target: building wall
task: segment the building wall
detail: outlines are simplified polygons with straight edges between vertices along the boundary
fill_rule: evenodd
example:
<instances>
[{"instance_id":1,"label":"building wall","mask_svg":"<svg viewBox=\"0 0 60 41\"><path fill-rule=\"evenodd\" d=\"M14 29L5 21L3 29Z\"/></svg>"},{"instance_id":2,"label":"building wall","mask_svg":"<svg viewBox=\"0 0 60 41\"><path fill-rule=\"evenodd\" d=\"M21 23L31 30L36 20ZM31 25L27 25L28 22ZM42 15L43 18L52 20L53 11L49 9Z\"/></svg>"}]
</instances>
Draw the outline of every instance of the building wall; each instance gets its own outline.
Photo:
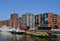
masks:
<instances>
[{"instance_id":1,"label":"building wall","mask_svg":"<svg viewBox=\"0 0 60 41\"><path fill-rule=\"evenodd\" d=\"M3 25L1 20L0 23L0 27Z\"/></svg>"},{"instance_id":2,"label":"building wall","mask_svg":"<svg viewBox=\"0 0 60 41\"><path fill-rule=\"evenodd\" d=\"M59 29L60 27L60 16L56 14L50 13L44 13L45 14L35 15L35 24L36 22L35 27L37 24L37 27L46 27L57 28L56 26L58 26ZM45 23L44 22L47 22L47 24ZM45 19L46 16L48 17L46 18ZM46 15L47 14L48 14L48 16ZM36 21L37 19L37 23ZM37 18L36 19L36 17L37 17ZM46 21L46 20L47 20L48 21ZM45 25L47 26L44 26Z\"/></svg>"},{"instance_id":3,"label":"building wall","mask_svg":"<svg viewBox=\"0 0 60 41\"><path fill-rule=\"evenodd\" d=\"M32 28L34 27L34 15L30 13L27 13L23 15L22 17L22 21L23 25L22 23L23 26L28 26Z\"/></svg>"},{"instance_id":4,"label":"building wall","mask_svg":"<svg viewBox=\"0 0 60 41\"><path fill-rule=\"evenodd\" d=\"M11 15L11 19L18 19L18 14L16 13L12 13Z\"/></svg>"},{"instance_id":5,"label":"building wall","mask_svg":"<svg viewBox=\"0 0 60 41\"><path fill-rule=\"evenodd\" d=\"M57 17L58 21L57 19L59 29L60 27L60 16Z\"/></svg>"},{"instance_id":6,"label":"building wall","mask_svg":"<svg viewBox=\"0 0 60 41\"><path fill-rule=\"evenodd\" d=\"M52 19L53 15L54 14L48 14L48 23L49 21L48 27L53 27L54 23L53 25L53 17Z\"/></svg>"},{"instance_id":7,"label":"building wall","mask_svg":"<svg viewBox=\"0 0 60 41\"><path fill-rule=\"evenodd\" d=\"M53 26L57 25L59 29L60 27L60 16L52 13L48 13L40 14L34 16L34 15L30 13L25 13L27 14L22 15L22 19L20 16L19 18L17 13L13 13L11 16L11 18L7 20L0 21L0 27L4 25L8 26L9 27L15 27L15 28L23 26L30 26L31 28L34 27L43 27L41 26L45 27L44 25L46 25L46 27L51 27L54 28L56 28ZM48 20L48 23L46 24L41 22L47 21L46 20ZM46 14L48 14L48 18L46 19Z\"/></svg>"},{"instance_id":8,"label":"building wall","mask_svg":"<svg viewBox=\"0 0 60 41\"><path fill-rule=\"evenodd\" d=\"M54 28L55 28L55 24L56 25L58 26L58 22L59 18L58 20L58 15L54 14L48 14L48 19L49 23L48 26Z\"/></svg>"},{"instance_id":9,"label":"building wall","mask_svg":"<svg viewBox=\"0 0 60 41\"><path fill-rule=\"evenodd\" d=\"M9 27L13 27L16 28L21 27L21 25L22 25L20 20L21 20L18 16L18 14L17 13L13 13L11 16L11 19L0 21L0 26L4 26L5 25Z\"/></svg>"}]
</instances>

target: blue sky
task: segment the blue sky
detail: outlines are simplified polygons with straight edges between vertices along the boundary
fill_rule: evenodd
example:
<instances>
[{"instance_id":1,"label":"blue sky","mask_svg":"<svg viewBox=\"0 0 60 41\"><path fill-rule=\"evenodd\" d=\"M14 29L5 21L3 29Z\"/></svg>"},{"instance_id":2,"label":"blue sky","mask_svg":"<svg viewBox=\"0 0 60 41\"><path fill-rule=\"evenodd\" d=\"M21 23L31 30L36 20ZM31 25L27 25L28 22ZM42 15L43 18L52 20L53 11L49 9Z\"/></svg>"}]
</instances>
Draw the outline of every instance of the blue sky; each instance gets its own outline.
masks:
<instances>
[{"instance_id":1,"label":"blue sky","mask_svg":"<svg viewBox=\"0 0 60 41\"><path fill-rule=\"evenodd\" d=\"M21 14L27 13L31 13L36 14L48 12L56 13L56 14L60 15L60 0L0 0L0 20L5 20L10 19L10 15L14 12L18 13L20 17L21 16L23 15Z\"/></svg>"}]
</instances>

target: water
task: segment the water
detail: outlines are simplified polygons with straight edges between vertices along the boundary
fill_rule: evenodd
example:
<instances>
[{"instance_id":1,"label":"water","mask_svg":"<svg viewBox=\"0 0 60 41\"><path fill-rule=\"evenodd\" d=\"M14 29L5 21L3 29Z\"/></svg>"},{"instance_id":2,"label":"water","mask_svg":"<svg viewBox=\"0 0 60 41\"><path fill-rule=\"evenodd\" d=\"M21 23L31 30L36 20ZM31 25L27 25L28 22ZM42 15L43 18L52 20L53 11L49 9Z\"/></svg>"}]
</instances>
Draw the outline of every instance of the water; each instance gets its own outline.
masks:
<instances>
[{"instance_id":1,"label":"water","mask_svg":"<svg viewBox=\"0 0 60 41\"><path fill-rule=\"evenodd\" d=\"M20 35L12 34L8 32L0 32L0 41L60 41L60 38L56 38L44 39L40 39L35 37L34 39L32 36L32 38L28 35L22 34L24 35Z\"/></svg>"}]
</instances>

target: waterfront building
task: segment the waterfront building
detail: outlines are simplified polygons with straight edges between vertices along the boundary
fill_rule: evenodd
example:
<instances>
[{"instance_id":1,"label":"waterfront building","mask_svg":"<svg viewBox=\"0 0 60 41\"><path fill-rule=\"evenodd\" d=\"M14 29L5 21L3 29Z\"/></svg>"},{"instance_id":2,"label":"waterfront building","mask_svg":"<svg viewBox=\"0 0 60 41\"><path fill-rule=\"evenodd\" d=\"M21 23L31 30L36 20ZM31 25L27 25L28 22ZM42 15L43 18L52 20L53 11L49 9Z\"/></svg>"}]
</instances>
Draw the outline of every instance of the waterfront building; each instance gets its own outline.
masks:
<instances>
[{"instance_id":1,"label":"waterfront building","mask_svg":"<svg viewBox=\"0 0 60 41\"><path fill-rule=\"evenodd\" d=\"M50 13L43 13L45 14L41 14L35 15L35 26L38 30L40 27L44 27L42 28L47 29L49 27L54 28L55 29L60 28L60 21L59 23L60 19L60 16L56 14Z\"/></svg>"},{"instance_id":2,"label":"waterfront building","mask_svg":"<svg viewBox=\"0 0 60 41\"><path fill-rule=\"evenodd\" d=\"M15 19L14 20L18 19L18 14L16 13L12 13L11 15L11 19Z\"/></svg>"},{"instance_id":3,"label":"waterfront building","mask_svg":"<svg viewBox=\"0 0 60 41\"><path fill-rule=\"evenodd\" d=\"M34 15L30 13L24 13L26 14L22 15L22 26L29 26L30 28L34 28Z\"/></svg>"},{"instance_id":4,"label":"waterfront building","mask_svg":"<svg viewBox=\"0 0 60 41\"><path fill-rule=\"evenodd\" d=\"M21 22L21 18L20 16L19 18L17 13L12 13L11 16L11 18L7 20L0 21L0 27L5 25L5 26L10 27L14 28L12 27L17 28L22 26Z\"/></svg>"},{"instance_id":5,"label":"waterfront building","mask_svg":"<svg viewBox=\"0 0 60 41\"><path fill-rule=\"evenodd\" d=\"M17 13L12 13L10 19L6 20L0 21L0 27L6 25L8 27L12 27L17 28L18 27L22 28L23 27L24 29L25 26L30 27L31 30L32 28L36 29L34 28L38 29L42 28L46 29L50 28L50 27L55 29L60 28L60 15L55 14L51 13L46 13L35 15L31 13L26 13L23 15L21 16L23 17L19 17Z\"/></svg>"}]
</instances>

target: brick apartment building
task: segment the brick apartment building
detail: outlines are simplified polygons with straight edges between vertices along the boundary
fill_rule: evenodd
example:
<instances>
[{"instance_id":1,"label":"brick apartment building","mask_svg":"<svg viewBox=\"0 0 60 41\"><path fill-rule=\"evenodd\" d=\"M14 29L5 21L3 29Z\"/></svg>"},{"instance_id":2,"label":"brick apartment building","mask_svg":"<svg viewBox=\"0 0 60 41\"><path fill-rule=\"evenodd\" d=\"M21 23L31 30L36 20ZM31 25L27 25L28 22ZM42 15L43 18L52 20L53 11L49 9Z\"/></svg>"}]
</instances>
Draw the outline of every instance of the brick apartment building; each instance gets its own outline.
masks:
<instances>
[{"instance_id":1,"label":"brick apartment building","mask_svg":"<svg viewBox=\"0 0 60 41\"><path fill-rule=\"evenodd\" d=\"M12 13L11 16L11 18L7 20L0 21L0 27L5 25L9 27L15 27L15 28L23 26L21 24L21 18L17 16L19 15L16 13Z\"/></svg>"},{"instance_id":2,"label":"brick apartment building","mask_svg":"<svg viewBox=\"0 0 60 41\"><path fill-rule=\"evenodd\" d=\"M56 28L60 28L60 16L56 14L50 13L45 13L43 14L35 15L35 26L39 28L42 27L47 27Z\"/></svg>"},{"instance_id":3,"label":"brick apartment building","mask_svg":"<svg viewBox=\"0 0 60 41\"><path fill-rule=\"evenodd\" d=\"M43 27L47 27L56 28L60 28L60 16L56 14L50 13L46 13L42 14L34 15L30 13L28 13L21 16L23 17L19 17L17 13L12 13L11 16L11 18L7 20L0 21L0 27L5 25L9 27L15 27L15 28L23 26L29 26L33 28L34 27L38 28ZM35 21L35 22L34 23L34 21Z\"/></svg>"}]
</instances>

